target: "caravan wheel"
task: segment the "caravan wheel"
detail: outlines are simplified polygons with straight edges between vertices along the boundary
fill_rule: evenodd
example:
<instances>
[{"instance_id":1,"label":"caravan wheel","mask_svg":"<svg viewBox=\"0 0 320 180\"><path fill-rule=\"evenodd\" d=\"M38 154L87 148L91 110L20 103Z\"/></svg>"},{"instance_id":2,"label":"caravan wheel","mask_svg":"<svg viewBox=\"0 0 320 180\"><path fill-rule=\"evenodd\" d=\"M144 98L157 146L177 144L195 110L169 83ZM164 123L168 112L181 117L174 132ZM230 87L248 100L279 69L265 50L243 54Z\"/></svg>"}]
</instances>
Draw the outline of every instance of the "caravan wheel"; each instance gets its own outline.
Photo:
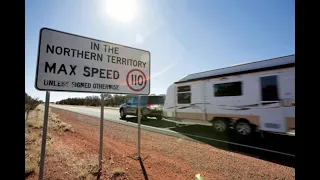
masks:
<instances>
[{"instance_id":1,"label":"caravan wheel","mask_svg":"<svg viewBox=\"0 0 320 180\"><path fill-rule=\"evenodd\" d=\"M228 127L227 123L226 121L221 119L218 119L213 122L213 126L215 130L216 131L220 133L223 133L227 131Z\"/></svg>"},{"instance_id":2,"label":"caravan wheel","mask_svg":"<svg viewBox=\"0 0 320 180\"><path fill-rule=\"evenodd\" d=\"M242 121L238 122L237 122L235 126L235 129L238 134L246 136L251 134L252 130L252 126L247 122Z\"/></svg>"}]
</instances>

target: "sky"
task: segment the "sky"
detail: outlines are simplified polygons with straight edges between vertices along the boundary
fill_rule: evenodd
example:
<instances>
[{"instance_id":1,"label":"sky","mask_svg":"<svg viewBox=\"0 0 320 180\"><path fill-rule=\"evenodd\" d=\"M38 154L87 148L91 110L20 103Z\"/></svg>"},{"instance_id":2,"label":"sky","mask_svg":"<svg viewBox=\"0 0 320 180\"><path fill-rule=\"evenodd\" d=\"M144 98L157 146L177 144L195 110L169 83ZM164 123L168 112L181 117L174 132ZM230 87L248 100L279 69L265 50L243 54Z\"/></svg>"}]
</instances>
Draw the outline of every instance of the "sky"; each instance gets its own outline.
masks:
<instances>
[{"instance_id":1,"label":"sky","mask_svg":"<svg viewBox=\"0 0 320 180\"><path fill-rule=\"evenodd\" d=\"M118 44L129 46L150 51L151 55L151 94L165 94L168 87L173 83L181 79L189 74L231 66L237 64L262 60L283 56L295 54L295 2L291 0L248 0L244 1L236 0L124 0L126 5L113 6L112 0L27 0L26 4L25 29L25 90L30 96L44 100L46 92L37 90L34 88L40 28L45 27ZM83 97L100 94L83 93L57 92L51 91L50 96L50 102L73 97Z\"/></svg>"}]
</instances>

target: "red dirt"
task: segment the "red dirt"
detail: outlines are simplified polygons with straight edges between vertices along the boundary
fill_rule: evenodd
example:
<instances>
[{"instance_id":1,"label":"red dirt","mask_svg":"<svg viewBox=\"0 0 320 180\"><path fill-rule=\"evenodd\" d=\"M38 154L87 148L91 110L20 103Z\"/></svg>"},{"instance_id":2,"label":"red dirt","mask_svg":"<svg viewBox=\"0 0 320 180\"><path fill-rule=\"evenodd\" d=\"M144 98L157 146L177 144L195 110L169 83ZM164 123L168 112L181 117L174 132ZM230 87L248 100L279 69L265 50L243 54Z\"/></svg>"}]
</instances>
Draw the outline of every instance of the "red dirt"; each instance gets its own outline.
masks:
<instances>
[{"instance_id":1,"label":"red dirt","mask_svg":"<svg viewBox=\"0 0 320 180\"><path fill-rule=\"evenodd\" d=\"M142 130L141 135L141 155L143 159L143 163L149 179L173 179L178 180L195 179L195 175L199 173L207 180L220 179L295 179L295 169L243 155L218 149L208 145L147 131ZM112 179L112 171L116 168L122 169L123 174L113 179L139 179L143 180L144 176L139 161L131 158L136 153L137 129L135 128L108 121L104 121L103 158L103 170L102 179ZM51 111L57 114L62 121L71 125L76 132L56 133L52 133L52 136L58 137L59 141L68 146L75 156L83 157L89 155L94 155L98 158L99 146L99 119L63 110L52 108ZM67 159L58 159L49 156L46 160L45 169L45 179L74 179L75 175L71 173L66 165ZM37 179L34 176L29 179Z\"/></svg>"}]
</instances>

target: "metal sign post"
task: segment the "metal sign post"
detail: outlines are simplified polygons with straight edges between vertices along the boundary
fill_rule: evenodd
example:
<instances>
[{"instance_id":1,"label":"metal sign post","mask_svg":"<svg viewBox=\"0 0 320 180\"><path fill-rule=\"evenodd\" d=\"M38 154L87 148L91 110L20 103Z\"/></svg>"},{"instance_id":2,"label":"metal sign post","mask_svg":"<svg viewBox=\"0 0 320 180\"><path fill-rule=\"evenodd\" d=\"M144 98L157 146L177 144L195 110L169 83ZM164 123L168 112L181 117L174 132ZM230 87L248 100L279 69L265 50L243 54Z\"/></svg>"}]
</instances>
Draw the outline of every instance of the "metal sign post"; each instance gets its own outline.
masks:
<instances>
[{"instance_id":1,"label":"metal sign post","mask_svg":"<svg viewBox=\"0 0 320 180\"><path fill-rule=\"evenodd\" d=\"M99 177L101 176L102 166L102 158L103 142L103 130L104 122L103 124L104 116L104 94L101 94L101 108L100 123L100 142L99 157Z\"/></svg>"},{"instance_id":2,"label":"metal sign post","mask_svg":"<svg viewBox=\"0 0 320 180\"><path fill-rule=\"evenodd\" d=\"M43 129L42 137L41 154L40 165L39 176L39 180L43 180L44 166L45 159L46 143L47 134L48 116L49 107L50 97L50 92L48 91L46 91L45 108L44 114Z\"/></svg>"},{"instance_id":3,"label":"metal sign post","mask_svg":"<svg viewBox=\"0 0 320 180\"><path fill-rule=\"evenodd\" d=\"M138 120L138 141L137 145L138 153L138 159L139 159L141 158L140 153L140 142L141 132L140 128L141 118L141 113L140 109L141 111L140 105L140 101L141 97L139 94L138 99L138 118L137 116Z\"/></svg>"}]
</instances>

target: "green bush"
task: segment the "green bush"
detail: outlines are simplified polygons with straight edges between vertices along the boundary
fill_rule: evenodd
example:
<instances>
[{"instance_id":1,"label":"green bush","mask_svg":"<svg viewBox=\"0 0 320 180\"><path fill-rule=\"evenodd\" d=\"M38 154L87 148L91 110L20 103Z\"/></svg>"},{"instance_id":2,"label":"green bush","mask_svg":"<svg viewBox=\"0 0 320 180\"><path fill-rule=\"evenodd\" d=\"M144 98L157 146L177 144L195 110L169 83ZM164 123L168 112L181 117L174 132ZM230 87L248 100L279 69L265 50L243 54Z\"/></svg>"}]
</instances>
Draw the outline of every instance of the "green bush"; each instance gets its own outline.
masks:
<instances>
[{"instance_id":1,"label":"green bush","mask_svg":"<svg viewBox=\"0 0 320 180\"><path fill-rule=\"evenodd\" d=\"M25 111L32 110L34 110L41 102L38 98L34 98L30 97L26 92L25 95Z\"/></svg>"}]
</instances>

